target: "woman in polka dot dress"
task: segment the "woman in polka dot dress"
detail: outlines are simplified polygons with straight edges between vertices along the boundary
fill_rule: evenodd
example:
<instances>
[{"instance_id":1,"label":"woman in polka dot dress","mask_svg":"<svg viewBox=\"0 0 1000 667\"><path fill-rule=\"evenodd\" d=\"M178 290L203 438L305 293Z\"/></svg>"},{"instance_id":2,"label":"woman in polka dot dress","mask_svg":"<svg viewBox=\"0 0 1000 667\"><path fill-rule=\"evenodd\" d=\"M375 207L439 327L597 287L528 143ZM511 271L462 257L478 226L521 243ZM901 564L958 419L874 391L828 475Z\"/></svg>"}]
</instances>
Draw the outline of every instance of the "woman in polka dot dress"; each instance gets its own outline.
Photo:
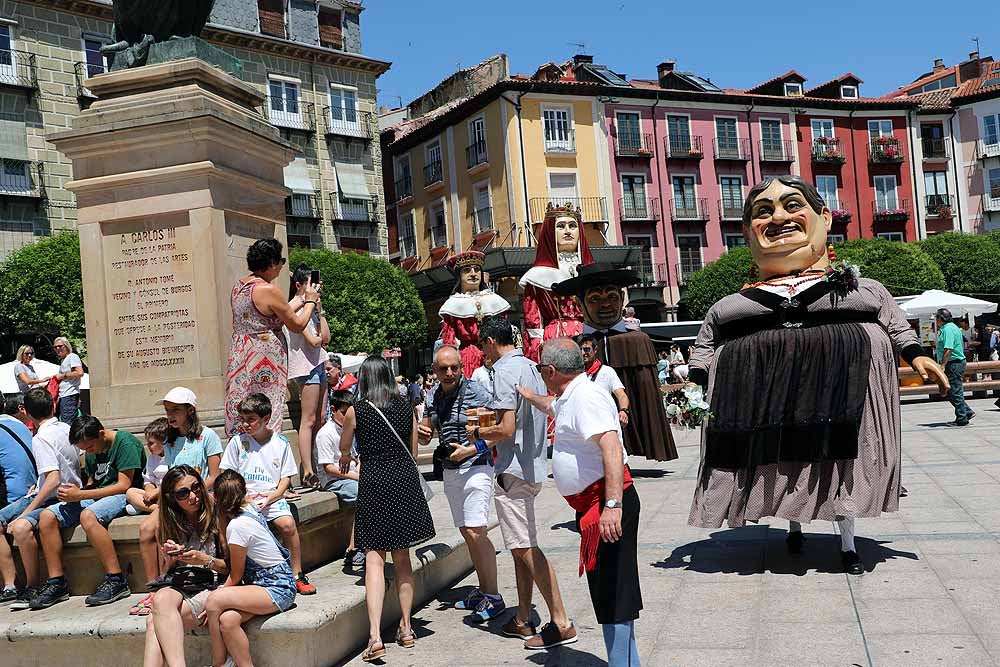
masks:
<instances>
[{"instance_id":1,"label":"woman in polka dot dress","mask_svg":"<svg viewBox=\"0 0 1000 667\"><path fill-rule=\"evenodd\" d=\"M389 364L380 356L371 356L361 365L356 403L346 414L341 438L342 466L345 472L350 463L350 444L355 441L361 465L355 523L355 542L357 549L366 552L365 586L370 626L370 641L362 657L367 662L386 655L380 634L381 616L385 591L384 568L386 552L390 552L395 569L398 595L402 616L396 638L398 644L406 648L413 647L415 639L410 622L413 593L413 579L409 549L434 537L435 531L432 518L420 484L419 473L410 453L416 449L416 424L410 402L399 395Z\"/></svg>"}]
</instances>

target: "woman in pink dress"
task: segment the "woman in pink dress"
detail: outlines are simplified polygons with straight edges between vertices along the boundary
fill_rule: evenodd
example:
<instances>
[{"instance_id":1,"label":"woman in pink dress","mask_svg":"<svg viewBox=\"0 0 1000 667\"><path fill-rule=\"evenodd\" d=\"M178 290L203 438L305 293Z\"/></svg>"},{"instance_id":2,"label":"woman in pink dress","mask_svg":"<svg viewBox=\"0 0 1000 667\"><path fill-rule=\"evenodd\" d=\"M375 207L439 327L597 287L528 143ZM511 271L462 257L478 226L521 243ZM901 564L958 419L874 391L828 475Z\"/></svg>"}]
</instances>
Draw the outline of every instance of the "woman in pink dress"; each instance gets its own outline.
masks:
<instances>
[{"instance_id":1,"label":"woman in pink dress","mask_svg":"<svg viewBox=\"0 0 1000 667\"><path fill-rule=\"evenodd\" d=\"M582 333L582 313L575 298L555 294L550 288L553 284L575 277L579 265L593 264L594 260L585 236L582 232L580 211L569 205L557 206L549 205L537 239L538 243L534 264L519 281L524 290L523 303L525 326L528 332L524 342L524 352L527 357L537 362L542 342L558 337L574 336Z\"/></svg>"},{"instance_id":2,"label":"woman in pink dress","mask_svg":"<svg viewBox=\"0 0 1000 667\"><path fill-rule=\"evenodd\" d=\"M319 309L319 292L311 282L301 285L298 294L304 305L298 312L294 311L282 291L273 283L286 263L281 242L275 239L262 239L255 242L247 252L248 275L238 280L232 291L233 330L227 377L225 411L227 436L235 435L240 422L238 404L251 393L262 393L268 396L274 408L268 428L280 434L288 375L286 338L282 330L284 324L291 332L300 333L305 329L314 311Z\"/></svg>"},{"instance_id":3,"label":"woman in pink dress","mask_svg":"<svg viewBox=\"0 0 1000 667\"><path fill-rule=\"evenodd\" d=\"M478 326L483 317L505 313L510 309L510 304L502 297L489 288L483 269L486 255L478 251L466 251L449 258L448 266L458 279L452 294L438 310L443 322L441 337L442 343L459 347L465 377L471 378L473 372L482 365L483 354L478 345Z\"/></svg>"}]
</instances>

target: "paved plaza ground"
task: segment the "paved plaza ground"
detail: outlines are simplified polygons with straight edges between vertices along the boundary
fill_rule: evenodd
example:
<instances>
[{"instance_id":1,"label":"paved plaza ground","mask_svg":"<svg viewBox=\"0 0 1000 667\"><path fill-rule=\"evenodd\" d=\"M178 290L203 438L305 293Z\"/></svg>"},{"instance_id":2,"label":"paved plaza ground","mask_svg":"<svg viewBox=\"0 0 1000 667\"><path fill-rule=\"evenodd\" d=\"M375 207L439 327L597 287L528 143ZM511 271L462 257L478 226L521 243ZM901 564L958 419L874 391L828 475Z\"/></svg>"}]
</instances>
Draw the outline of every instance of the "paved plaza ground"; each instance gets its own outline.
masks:
<instances>
[{"instance_id":1,"label":"paved plaza ground","mask_svg":"<svg viewBox=\"0 0 1000 667\"><path fill-rule=\"evenodd\" d=\"M857 578L839 573L839 541L830 522L806 525L807 544L802 556L788 556L784 543L786 522L735 529L701 530L686 525L700 454L696 432L679 434L680 460L661 465L633 459L642 506L639 559L645 608L636 628L643 666L808 666L879 667L1000 665L1000 413L990 399L970 402L979 416L965 429L945 425L953 416L949 403L914 403L903 405L903 482L908 491L898 514L858 521L858 550L869 572ZM540 498L538 517L542 546L556 567L563 595L580 633L579 643L549 652L527 652L518 640L505 638L497 632L503 621L485 626L463 622L463 613L447 607L476 583L472 574L416 612L417 647L409 651L390 644L386 665L429 667L529 664L589 667L604 665L605 650L583 579L576 577L578 537L572 530L572 512L549 480ZM513 567L508 552L499 553L501 592L514 604ZM491 533L499 549L503 546L498 529ZM547 617L542 599L537 597L538 612ZM346 664L352 667L363 664L357 657Z\"/></svg>"}]
</instances>

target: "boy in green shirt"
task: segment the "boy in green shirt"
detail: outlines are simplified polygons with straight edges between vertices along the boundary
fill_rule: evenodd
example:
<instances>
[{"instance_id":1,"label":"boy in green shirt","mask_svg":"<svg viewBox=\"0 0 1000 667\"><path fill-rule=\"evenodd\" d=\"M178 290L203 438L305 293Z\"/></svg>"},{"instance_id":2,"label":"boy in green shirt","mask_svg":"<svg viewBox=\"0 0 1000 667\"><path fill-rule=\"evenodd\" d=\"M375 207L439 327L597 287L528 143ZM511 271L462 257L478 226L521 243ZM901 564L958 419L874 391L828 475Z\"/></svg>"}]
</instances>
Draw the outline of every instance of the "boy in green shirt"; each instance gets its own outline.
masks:
<instances>
[{"instance_id":1,"label":"boy in green shirt","mask_svg":"<svg viewBox=\"0 0 1000 667\"><path fill-rule=\"evenodd\" d=\"M129 488L141 486L143 470L145 466L145 452L139 440L128 431L106 429L95 416L79 416L70 425L69 441L85 454L84 489L71 484L61 484L56 494L60 502L45 509L39 518L39 535L48 569L49 578L30 602L31 609L43 609L68 599L69 591L63 572L61 529L82 525L91 545L97 552L107 577L85 601L87 605L96 606L110 603L131 595L127 580L123 573L107 526L114 519L125 514L126 492Z\"/></svg>"}]
</instances>

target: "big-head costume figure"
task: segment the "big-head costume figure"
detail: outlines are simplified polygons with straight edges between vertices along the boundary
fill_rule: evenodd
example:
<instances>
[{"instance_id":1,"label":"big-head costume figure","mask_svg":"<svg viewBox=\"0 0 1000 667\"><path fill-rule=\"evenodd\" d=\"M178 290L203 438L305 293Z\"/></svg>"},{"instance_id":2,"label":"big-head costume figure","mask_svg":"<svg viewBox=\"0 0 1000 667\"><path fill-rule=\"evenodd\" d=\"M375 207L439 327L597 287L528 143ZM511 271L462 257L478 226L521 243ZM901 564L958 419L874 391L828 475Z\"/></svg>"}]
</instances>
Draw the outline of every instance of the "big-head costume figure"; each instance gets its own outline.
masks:
<instances>
[{"instance_id":1,"label":"big-head costume figure","mask_svg":"<svg viewBox=\"0 0 1000 667\"><path fill-rule=\"evenodd\" d=\"M708 388L711 415L703 430L703 457L688 523L701 527L739 526L771 516L791 521L787 545L792 554L801 551L804 540L800 524L814 520L839 521L843 569L856 575L865 571L854 547L854 517L873 517L897 509L900 487L900 421L898 401L897 353L925 378L947 385L943 372L923 351L903 312L881 283L858 276L857 269L837 260L826 242L832 214L813 185L795 176L768 178L751 189L743 207L743 230L761 279L718 301L709 311L690 355L690 380Z\"/></svg>"},{"instance_id":2,"label":"big-head costume figure","mask_svg":"<svg viewBox=\"0 0 1000 667\"><path fill-rule=\"evenodd\" d=\"M628 425L623 425L623 440L628 453L660 461L677 459L677 452L666 416L656 369L657 360L653 346L648 336L640 331L627 331L622 320L623 288L639 283L639 276L633 271L602 263L579 266L576 277L554 284L552 289L557 295L576 298L584 318L583 333L593 334L597 343L597 355L601 362L615 369L624 384L631 405Z\"/></svg>"},{"instance_id":3,"label":"big-head costume figure","mask_svg":"<svg viewBox=\"0 0 1000 667\"><path fill-rule=\"evenodd\" d=\"M465 376L470 379L473 372L482 365L482 352L478 345L478 326L483 317L505 313L510 309L510 304L488 287L483 270L486 255L478 251L468 251L452 256L447 265L457 278L452 294L438 310L443 322L441 334L442 343L459 347Z\"/></svg>"},{"instance_id":4,"label":"big-head costume figure","mask_svg":"<svg viewBox=\"0 0 1000 667\"><path fill-rule=\"evenodd\" d=\"M524 321L527 330L524 342L524 354L537 362L541 342L558 337L574 337L582 332L583 316L575 297L556 294L552 289L553 284L567 280L577 275L578 266L592 264L594 260L581 225L581 211L571 205L553 206L550 202L538 236L534 264L522 277Z\"/></svg>"}]
</instances>

